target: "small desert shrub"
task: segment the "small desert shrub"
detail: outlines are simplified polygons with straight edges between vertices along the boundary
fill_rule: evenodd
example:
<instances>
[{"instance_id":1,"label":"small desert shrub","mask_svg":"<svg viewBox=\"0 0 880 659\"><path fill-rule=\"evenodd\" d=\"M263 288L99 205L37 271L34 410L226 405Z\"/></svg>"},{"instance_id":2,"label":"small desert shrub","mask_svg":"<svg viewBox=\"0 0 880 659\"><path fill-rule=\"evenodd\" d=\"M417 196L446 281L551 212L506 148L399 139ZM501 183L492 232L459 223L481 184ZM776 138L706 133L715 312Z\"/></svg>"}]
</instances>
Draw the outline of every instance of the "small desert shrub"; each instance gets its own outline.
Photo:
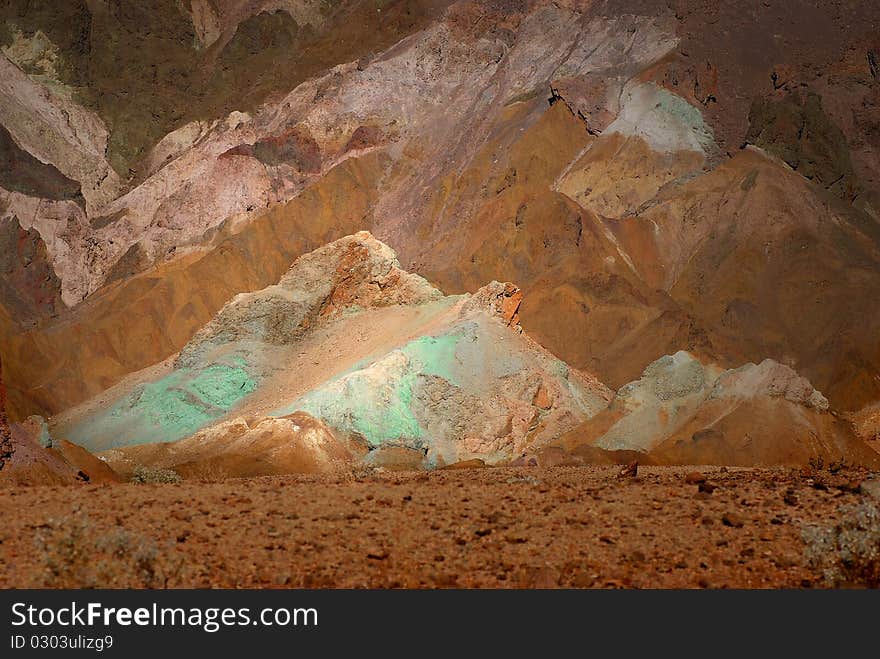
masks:
<instances>
[{"instance_id":1,"label":"small desert shrub","mask_svg":"<svg viewBox=\"0 0 880 659\"><path fill-rule=\"evenodd\" d=\"M51 519L36 533L35 542L40 568L35 575L33 586L49 588L169 588L180 582L186 559L171 544L163 550L155 540L119 526L106 531L93 524L85 513L75 509L72 514L62 519Z\"/></svg>"},{"instance_id":2,"label":"small desert shrub","mask_svg":"<svg viewBox=\"0 0 880 659\"><path fill-rule=\"evenodd\" d=\"M167 484L180 483L183 479L178 473L173 470L164 468L150 467L139 465L134 470L132 477L132 482L146 484L146 483L155 484Z\"/></svg>"},{"instance_id":3,"label":"small desert shrub","mask_svg":"<svg viewBox=\"0 0 880 659\"><path fill-rule=\"evenodd\" d=\"M871 588L880 587L880 505L876 500L867 499L855 505L840 508L840 519L832 526L808 526L802 532L807 548L806 555L811 567L821 574L827 585L834 587L847 586L865 586Z\"/></svg>"}]
</instances>

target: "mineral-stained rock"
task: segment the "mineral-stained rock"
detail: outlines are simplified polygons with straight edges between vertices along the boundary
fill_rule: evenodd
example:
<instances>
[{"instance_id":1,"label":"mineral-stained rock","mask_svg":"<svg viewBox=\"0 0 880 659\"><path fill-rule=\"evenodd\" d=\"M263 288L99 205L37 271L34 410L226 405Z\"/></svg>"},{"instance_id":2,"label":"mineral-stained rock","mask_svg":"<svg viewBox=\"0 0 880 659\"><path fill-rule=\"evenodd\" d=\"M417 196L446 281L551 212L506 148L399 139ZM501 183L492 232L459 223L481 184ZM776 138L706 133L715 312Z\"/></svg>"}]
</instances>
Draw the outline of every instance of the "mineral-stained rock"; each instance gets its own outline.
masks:
<instances>
[{"instance_id":1,"label":"mineral-stained rock","mask_svg":"<svg viewBox=\"0 0 880 659\"><path fill-rule=\"evenodd\" d=\"M296 260L277 285L235 297L192 339L161 378L146 379L86 405L83 413L61 420L55 432L97 451L149 443L126 451L167 463L166 453L186 452L208 440L222 446L217 433L246 432L248 410L259 408L262 420L254 432L296 413L306 413L341 437L361 437L366 443L365 463L388 468L439 466L477 457L493 463L546 443L603 408L611 394L601 383L561 362L521 332L516 315L523 293L513 284L493 282L470 296L447 297L420 277L402 271L392 250L365 231L329 244ZM308 372L308 387L295 375ZM177 442L166 449L156 442ZM350 366L339 371L342 357Z\"/></svg>"},{"instance_id":2,"label":"mineral-stained rock","mask_svg":"<svg viewBox=\"0 0 880 659\"><path fill-rule=\"evenodd\" d=\"M274 166L285 164L293 167L303 173L315 174L321 171L322 161L320 147L306 128L296 126L276 135L271 135L261 139L252 145L241 145L226 152L223 156L242 155L254 157L265 165Z\"/></svg>"}]
</instances>

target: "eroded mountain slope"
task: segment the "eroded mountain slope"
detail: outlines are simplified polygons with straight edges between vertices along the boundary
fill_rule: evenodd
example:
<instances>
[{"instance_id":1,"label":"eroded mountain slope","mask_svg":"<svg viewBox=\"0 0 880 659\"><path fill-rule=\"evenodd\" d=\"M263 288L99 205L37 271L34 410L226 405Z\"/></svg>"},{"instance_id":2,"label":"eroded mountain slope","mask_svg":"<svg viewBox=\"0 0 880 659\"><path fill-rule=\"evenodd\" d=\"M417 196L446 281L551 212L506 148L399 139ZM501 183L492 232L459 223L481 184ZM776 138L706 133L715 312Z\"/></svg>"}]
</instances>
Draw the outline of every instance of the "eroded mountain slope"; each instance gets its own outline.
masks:
<instances>
[{"instance_id":1,"label":"eroded mountain slope","mask_svg":"<svg viewBox=\"0 0 880 659\"><path fill-rule=\"evenodd\" d=\"M532 336L575 367L586 368L616 388L633 379L658 356L684 349L727 368L771 358L806 376L838 409L866 409L880 394L879 316L864 300L876 299L879 287L877 9L873 3L734 3L604 3L568 2L342 3L334 14L307 2L176 3L139 22L139 10L97 2L53 12L39 3L9 5L4 38L3 156L16 167L2 181L3 235L21 247L7 257L10 286L3 288L3 350L13 415L61 412L176 352L235 294L273 284L297 256L364 227L395 247L405 266L452 292L474 291L490 280L515 281L528 292L520 315ZM139 35L147 62L126 62L125 100L110 92L90 101L89 90L106 89L109 45L76 54L82 43L120 30ZM126 104L156 94L148 125L124 122ZM304 61L280 77L260 63L281 48ZM167 36L174 43L152 77L153 41ZM214 84L224 91L207 105L201 102ZM119 166L137 154L132 172ZM198 117L178 111L188 104Z\"/></svg>"}]
</instances>

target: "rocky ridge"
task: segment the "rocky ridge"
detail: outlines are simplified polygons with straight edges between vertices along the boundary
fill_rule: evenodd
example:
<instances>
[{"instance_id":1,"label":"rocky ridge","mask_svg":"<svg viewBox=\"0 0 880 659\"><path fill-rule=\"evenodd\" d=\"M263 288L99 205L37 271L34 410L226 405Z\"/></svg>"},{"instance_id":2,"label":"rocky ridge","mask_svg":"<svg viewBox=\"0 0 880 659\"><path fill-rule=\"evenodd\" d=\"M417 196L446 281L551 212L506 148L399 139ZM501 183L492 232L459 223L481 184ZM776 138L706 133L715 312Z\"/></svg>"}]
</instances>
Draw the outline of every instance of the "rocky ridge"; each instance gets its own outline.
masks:
<instances>
[{"instance_id":1,"label":"rocky ridge","mask_svg":"<svg viewBox=\"0 0 880 659\"><path fill-rule=\"evenodd\" d=\"M100 452L118 472L129 473L139 464L175 469L190 476L222 471L229 475L340 472L359 464L388 469L424 469L477 460L482 464L528 463L534 454L541 463L638 460L651 463L770 465L842 460L871 466L877 457L830 408L828 400L791 369L770 359L727 371L683 351L658 359L646 368L641 378L612 393L593 376L569 367L523 333L518 318L524 295L514 284L493 282L471 295L447 297L422 278L402 270L393 251L366 231L333 242L296 260L276 285L234 297L172 361L109 395L103 394L76 413L53 420L53 433Z\"/></svg>"}]
</instances>

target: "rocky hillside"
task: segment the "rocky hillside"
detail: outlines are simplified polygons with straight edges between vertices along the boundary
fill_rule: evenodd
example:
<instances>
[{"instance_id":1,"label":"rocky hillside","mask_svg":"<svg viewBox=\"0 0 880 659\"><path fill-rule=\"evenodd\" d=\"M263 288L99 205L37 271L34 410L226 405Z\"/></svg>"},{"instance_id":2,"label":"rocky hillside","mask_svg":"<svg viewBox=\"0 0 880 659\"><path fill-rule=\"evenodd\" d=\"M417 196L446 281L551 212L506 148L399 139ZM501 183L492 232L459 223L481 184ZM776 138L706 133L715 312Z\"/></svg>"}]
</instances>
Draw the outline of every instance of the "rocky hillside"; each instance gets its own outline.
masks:
<instances>
[{"instance_id":1,"label":"rocky hillside","mask_svg":"<svg viewBox=\"0 0 880 659\"><path fill-rule=\"evenodd\" d=\"M148 370L57 419L52 433L95 451L118 449L107 454L113 464L146 463L192 471L195 464L222 462L235 473L251 472L259 454L267 472L330 470L351 459L379 466L435 467L475 458L493 462L509 460L562 435L606 407L611 393L593 377L570 368L522 333L518 313L523 293L513 285L493 282L472 295L446 297L420 277L401 270L393 252L365 231L333 242L296 260L277 284L256 292L237 295L195 336L171 363ZM316 452L320 459L309 469L298 463ZM294 452L283 460L276 455L281 449Z\"/></svg>"},{"instance_id":2,"label":"rocky hillside","mask_svg":"<svg viewBox=\"0 0 880 659\"><path fill-rule=\"evenodd\" d=\"M15 0L0 7L0 323L0 346L13 421L39 414L94 451L115 446L182 439L241 417L236 438L295 412L307 413L349 453L356 433L369 454L393 434L396 460L437 464L475 455L513 457L587 423L630 423L645 416L620 395L663 355L683 355L712 370L699 403L673 427L640 421L625 450L648 451L661 460L803 461L816 452L831 455L853 440L847 419L864 440L877 436L880 368L880 257L880 10L875 2L654 1L298 0L157 0L147 3L80 0L64 3ZM364 289L348 289L334 273L306 265L364 229L386 244L349 257ZM764 415L793 430L788 448L760 449L741 444L742 422ZM826 397L829 411L766 393L766 382L802 377ZM487 282L513 282L526 293L516 315L527 335L511 332L489 308L520 293ZM398 281L360 279L386 249L399 254ZM597 425L568 446L624 451ZM267 380L308 373L275 402L261 397ZM676 444L718 424L710 453ZM331 343L330 319L348 339L363 331L363 347ZM594 417L605 389L619 390L610 409ZM564 388L574 383L599 397L585 402ZM551 365L558 356L568 373L593 373L567 381ZM746 397L724 393L740 381L750 383ZM326 287L347 292L328 304ZM544 395L560 406L543 409Z\"/></svg>"},{"instance_id":3,"label":"rocky hillside","mask_svg":"<svg viewBox=\"0 0 880 659\"><path fill-rule=\"evenodd\" d=\"M101 454L119 473L134 474L138 467L165 469L190 477L278 475L288 473L342 473L360 466L420 470L460 464L518 464L551 459L565 463L639 461L653 463L743 465L807 464L816 461L880 466L880 457L829 409L829 400L789 368L770 360L727 371L682 352L656 360L638 380L620 389L616 396L593 376L568 366L528 337L519 325L523 292L513 284L492 282L471 295L446 296L421 277L402 270L394 252L366 231L333 242L297 259L278 283L256 292L238 294L172 359L129 376L125 381L53 419L51 434Z\"/></svg>"},{"instance_id":4,"label":"rocky hillside","mask_svg":"<svg viewBox=\"0 0 880 659\"><path fill-rule=\"evenodd\" d=\"M806 380L787 367L770 360L725 371L702 363L685 351L661 358L649 365L641 378L622 387L605 410L561 438L560 443L573 453L590 459L596 449L649 455L656 462L670 464L710 464L744 466L848 462L858 464L880 465L880 457L854 435L849 423L842 421L829 407L827 399Z\"/></svg>"}]
</instances>

